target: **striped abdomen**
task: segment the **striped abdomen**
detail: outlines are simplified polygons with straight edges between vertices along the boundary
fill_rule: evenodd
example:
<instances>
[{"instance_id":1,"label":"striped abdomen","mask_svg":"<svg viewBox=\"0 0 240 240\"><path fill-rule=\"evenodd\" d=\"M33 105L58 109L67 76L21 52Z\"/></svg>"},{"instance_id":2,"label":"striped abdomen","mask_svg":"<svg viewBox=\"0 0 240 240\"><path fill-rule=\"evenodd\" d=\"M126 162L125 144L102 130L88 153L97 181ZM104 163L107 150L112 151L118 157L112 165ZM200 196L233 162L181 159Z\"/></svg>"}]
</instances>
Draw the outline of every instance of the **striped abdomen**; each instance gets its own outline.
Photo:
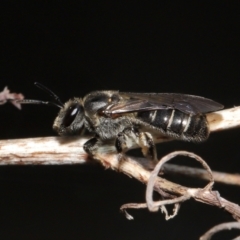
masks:
<instances>
[{"instance_id":1,"label":"striped abdomen","mask_svg":"<svg viewBox=\"0 0 240 240\"><path fill-rule=\"evenodd\" d=\"M198 142L206 140L209 134L208 124L205 115L202 114L192 115L184 113L176 109L169 109L165 110L160 110L150 111L138 112L137 117L138 119L155 127L159 129L163 133L172 137L184 140Z\"/></svg>"}]
</instances>

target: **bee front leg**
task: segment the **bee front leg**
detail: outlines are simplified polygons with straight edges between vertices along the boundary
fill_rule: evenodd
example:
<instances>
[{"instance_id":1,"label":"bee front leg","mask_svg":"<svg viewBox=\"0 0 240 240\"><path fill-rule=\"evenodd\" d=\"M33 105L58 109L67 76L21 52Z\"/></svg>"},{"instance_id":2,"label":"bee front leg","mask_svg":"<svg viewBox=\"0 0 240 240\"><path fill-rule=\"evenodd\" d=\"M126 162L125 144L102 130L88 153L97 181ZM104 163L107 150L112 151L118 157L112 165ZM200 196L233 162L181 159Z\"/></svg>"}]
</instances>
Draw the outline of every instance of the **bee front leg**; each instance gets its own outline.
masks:
<instances>
[{"instance_id":1,"label":"bee front leg","mask_svg":"<svg viewBox=\"0 0 240 240\"><path fill-rule=\"evenodd\" d=\"M96 150L98 139L95 137L92 138L86 142L84 143L83 148L85 151L86 152L90 155L94 155L95 150Z\"/></svg>"},{"instance_id":2,"label":"bee front leg","mask_svg":"<svg viewBox=\"0 0 240 240\"><path fill-rule=\"evenodd\" d=\"M157 162L157 157L156 148L151 134L147 132L139 132L138 129L134 128L126 128L126 129L118 134L117 137L115 144L117 150L119 154L121 154L125 152L131 148L133 144L133 141L139 145L141 147L143 155L149 159L155 161L153 162Z\"/></svg>"}]
</instances>

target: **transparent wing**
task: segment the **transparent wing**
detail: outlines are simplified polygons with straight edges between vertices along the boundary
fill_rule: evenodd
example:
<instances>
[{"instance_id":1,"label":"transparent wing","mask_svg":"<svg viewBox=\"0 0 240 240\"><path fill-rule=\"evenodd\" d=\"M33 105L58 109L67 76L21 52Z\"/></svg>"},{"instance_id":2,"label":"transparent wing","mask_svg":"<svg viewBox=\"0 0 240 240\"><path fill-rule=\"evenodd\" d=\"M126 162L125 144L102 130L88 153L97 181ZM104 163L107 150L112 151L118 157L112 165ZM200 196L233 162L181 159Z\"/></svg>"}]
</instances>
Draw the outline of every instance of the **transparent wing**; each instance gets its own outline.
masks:
<instances>
[{"instance_id":1,"label":"transparent wing","mask_svg":"<svg viewBox=\"0 0 240 240\"><path fill-rule=\"evenodd\" d=\"M165 109L177 109L185 113L190 114L194 114L211 112L219 110L223 108L223 105L214 101L213 100L198 96L182 94L170 93L130 93L120 92L120 94L124 99L124 101L118 103L110 106L103 112L110 115L117 114L133 112L146 111Z\"/></svg>"}]
</instances>

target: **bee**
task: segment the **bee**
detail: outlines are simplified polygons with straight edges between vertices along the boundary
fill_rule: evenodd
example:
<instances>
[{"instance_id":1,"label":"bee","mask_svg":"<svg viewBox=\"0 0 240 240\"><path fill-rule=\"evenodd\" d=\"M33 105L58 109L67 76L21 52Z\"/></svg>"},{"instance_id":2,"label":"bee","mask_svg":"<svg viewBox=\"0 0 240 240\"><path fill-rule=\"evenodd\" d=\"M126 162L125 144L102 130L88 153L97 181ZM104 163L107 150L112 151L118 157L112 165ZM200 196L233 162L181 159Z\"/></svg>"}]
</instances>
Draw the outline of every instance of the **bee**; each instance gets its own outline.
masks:
<instances>
[{"instance_id":1,"label":"bee","mask_svg":"<svg viewBox=\"0 0 240 240\"><path fill-rule=\"evenodd\" d=\"M216 111L222 109L223 105L212 100L203 97L191 95L172 93L136 93L113 91L95 91L88 94L82 98L75 98L71 99L64 104L60 101L59 97L40 83L34 83L39 87L49 93L55 100L55 102L47 102L36 100L22 100L21 103L45 104L58 106L60 110L53 124L53 129L60 135L66 135L81 134L82 130L85 129L94 134L94 137L87 141L84 145L84 150L91 155L93 149L98 144L98 140L115 142L115 146L118 153L123 153L130 149L133 144L137 144L142 150L144 156L155 161L157 159L155 143L158 136L166 136L167 138L176 139L193 142L201 142L207 139L209 135L209 128L205 113Z\"/></svg>"}]
</instances>

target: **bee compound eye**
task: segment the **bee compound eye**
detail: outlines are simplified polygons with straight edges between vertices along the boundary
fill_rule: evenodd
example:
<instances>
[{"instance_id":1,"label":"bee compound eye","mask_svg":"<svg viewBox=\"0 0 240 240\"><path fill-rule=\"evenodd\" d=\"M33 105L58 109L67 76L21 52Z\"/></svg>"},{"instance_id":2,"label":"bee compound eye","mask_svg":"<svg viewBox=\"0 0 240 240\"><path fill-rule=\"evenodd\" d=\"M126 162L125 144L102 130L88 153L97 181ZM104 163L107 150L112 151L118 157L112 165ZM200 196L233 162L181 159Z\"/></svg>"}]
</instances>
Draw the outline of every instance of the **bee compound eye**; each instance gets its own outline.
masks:
<instances>
[{"instance_id":1,"label":"bee compound eye","mask_svg":"<svg viewBox=\"0 0 240 240\"><path fill-rule=\"evenodd\" d=\"M68 108L66 112L65 116L63 120L63 123L62 123L64 127L67 127L71 125L74 121L78 113L79 113L84 110L83 109L81 105L77 104L74 104Z\"/></svg>"}]
</instances>

